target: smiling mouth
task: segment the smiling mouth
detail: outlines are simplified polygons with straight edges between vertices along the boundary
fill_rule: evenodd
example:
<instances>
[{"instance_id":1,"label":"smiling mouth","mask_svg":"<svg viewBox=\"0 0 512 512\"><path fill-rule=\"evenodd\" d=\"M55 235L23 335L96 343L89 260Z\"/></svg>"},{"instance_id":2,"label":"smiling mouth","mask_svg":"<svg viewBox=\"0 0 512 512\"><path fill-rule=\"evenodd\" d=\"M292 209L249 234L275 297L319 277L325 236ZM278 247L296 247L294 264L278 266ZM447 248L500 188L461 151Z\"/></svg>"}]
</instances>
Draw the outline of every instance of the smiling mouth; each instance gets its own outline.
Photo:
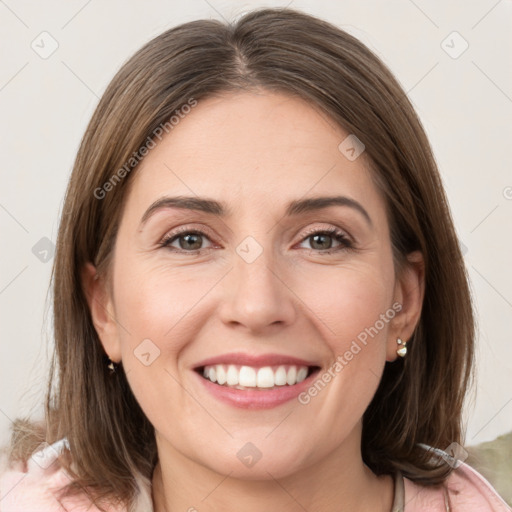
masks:
<instances>
[{"instance_id":1,"label":"smiling mouth","mask_svg":"<svg viewBox=\"0 0 512 512\"><path fill-rule=\"evenodd\" d=\"M202 378L219 386L228 388L244 390L257 390L266 391L289 387L296 385L320 371L320 366L282 365L258 367L229 364L216 364L196 368L195 370Z\"/></svg>"}]
</instances>

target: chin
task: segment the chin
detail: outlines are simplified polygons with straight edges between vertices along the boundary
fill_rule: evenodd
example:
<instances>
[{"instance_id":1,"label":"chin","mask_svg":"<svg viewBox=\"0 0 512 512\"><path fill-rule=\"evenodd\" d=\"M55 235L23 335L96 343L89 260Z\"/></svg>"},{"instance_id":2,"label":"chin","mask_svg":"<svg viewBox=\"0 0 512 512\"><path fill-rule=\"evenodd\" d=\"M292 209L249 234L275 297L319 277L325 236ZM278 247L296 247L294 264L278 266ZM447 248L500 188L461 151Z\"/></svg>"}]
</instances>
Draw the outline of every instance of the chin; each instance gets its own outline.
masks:
<instances>
[{"instance_id":1,"label":"chin","mask_svg":"<svg viewBox=\"0 0 512 512\"><path fill-rule=\"evenodd\" d=\"M298 458L299 447L290 443L284 447L278 443L273 444L267 440L267 444L263 442L253 443L249 442L242 444L238 442L233 450L229 449L222 453L217 453L205 461L204 456L196 460L206 467L220 474L243 480L264 480L284 478L293 474L309 465L304 457Z\"/></svg>"},{"instance_id":2,"label":"chin","mask_svg":"<svg viewBox=\"0 0 512 512\"><path fill-rule=\"evenodd\" d=\"M219 464L218 459L214 466L209 466L212 470L218 473L227 475L231 478L250 481L280 479L285 478L295 473L299 469L296 460L291 459L263 460L264 456L252 466L246 466L238 460L234 461L230 458L227 459L225 464Z\"/></svg>"}]
</instances>

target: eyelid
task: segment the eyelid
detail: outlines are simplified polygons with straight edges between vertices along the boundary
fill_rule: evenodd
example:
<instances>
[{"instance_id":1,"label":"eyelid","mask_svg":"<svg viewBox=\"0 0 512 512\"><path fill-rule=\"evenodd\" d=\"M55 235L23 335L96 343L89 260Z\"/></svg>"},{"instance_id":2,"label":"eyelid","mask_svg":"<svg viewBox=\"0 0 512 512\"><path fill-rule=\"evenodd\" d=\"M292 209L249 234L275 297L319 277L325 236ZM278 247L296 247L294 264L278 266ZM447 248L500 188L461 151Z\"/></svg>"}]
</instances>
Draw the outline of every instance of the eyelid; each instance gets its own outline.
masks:
<instances>
[{"instance_id":1,"label":"eyelid","mask_svg":"<svg viewBox=\"0 0 512 512\"><path fill-rule=\"evenodd\" d=\"M210 229L203 225L199 225L202 227L193 227L193 225L185 225L175 228L168 232L162 237L158 243L158 245L163 245L170 240L175 237L183 233L187 233L196 232L204 236L207 236L212 242L215 237ZM186 252L192 252L191 250Z\"/></svg>"},{"instance_id":2,"label":"eyelid","mask_svg":"<svg viewBox=\"0 0 512 512\"><path fill-rule=\"evenodd\" d=\"M331 226L322 228L318 227L302 233L299 243L300 244L304 242L314 235L319 234L327 235L337 241L340 245L336 247L332 247L324 250L310 249L305 248L304 250L311 254L322 256L328 256L332 254L339 253L353 252L357 250L356 241L342 229L336 226Z\"/></svg>"},{"instance_id":3,"label":"eyelid","mask_svg":"<svg viewBox=\"0 0 512 512\"><path fill-rule=\"evenodd\" d=\"M317 226L301 232L301 241L307 236L319 232L330 232L338 234L341 234L348 239L351 243L355 243L355 241L351 235L345 230L337 226L330 224L331 225L326 225L322 227Z\"/></svg>"},{"instance_id":4,"label":"eyelid","mask_svg":"<svg viewBox=\"0 0 512 512\"><path fill-rule=\"evenodd\" d=\"M345 247L326 249L327 250L303 249L307 251L320 254L328 254L339 251L348 250L353 250L356 243L352 236L347 233L347 231L337 226L331 224L322 227L317 226L301 232L299 241L295 245L302 243L310 236L317 234L327 234L334 238L340 238ZM159 247L170 248L170 242L178 238L180 234L196 234L208 238L215 246L215 238L210 229L203 225L198 228L191 225L184 225L172 230L164 235L158 243ZM187 251L182 249L173 248L173 252L182 253L194 254L211 249L212 247L205 248Z\"/></svg>"}]
</instances>

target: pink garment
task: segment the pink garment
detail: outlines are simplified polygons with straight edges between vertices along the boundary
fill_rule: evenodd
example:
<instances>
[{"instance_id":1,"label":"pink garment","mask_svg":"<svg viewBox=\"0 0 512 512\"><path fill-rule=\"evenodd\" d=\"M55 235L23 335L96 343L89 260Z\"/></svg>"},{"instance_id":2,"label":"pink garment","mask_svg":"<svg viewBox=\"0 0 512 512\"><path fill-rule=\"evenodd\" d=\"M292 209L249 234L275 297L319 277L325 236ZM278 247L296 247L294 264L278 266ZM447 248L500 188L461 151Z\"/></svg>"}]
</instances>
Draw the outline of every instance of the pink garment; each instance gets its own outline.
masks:
<instances>
[{"instance_id":1,"label":"pink garment","mask_svg":"<svg viewBox=\"0 0 512 512\"><path fill-rule=\"evenodd\" d=\"M31 458L24 469L20 463L14 467L7 467L5 456L0 467L0 512L99 512L98 508L85 496L60 502L56 499L54 491L68 482L69 478L57 460L58 454L67 442L63 439L36 452ZM451 512L511 512L512 510L498 495L486 479L469 466L463 463L458 468L454 469L446 482L447 493L440 488L431 488L418 485L408 479L404 479L405 495L405 507L402 512L443 512L447 510ZM150 482L146 479L138 478L140 493L134 507L128 511L124 508L109 507L108 512L153 512ZM447 494L449 498L450 509L446 507Z\"/></svg>"},{"instance_id":2,"label":"pink garment","mask_svg":"<svg viewBox=\"0 0 512 512\"><path fill-rule=\"evenodd\" d=\"M405 489L405 507L404 512L443 512L447 511L454 512L508 512L512 510L498 494L486 479L469 465L462 463L453 471L445 482L446 492L442 489L433 489L419 485L406 478L404 479Z\"/></svg>"}]
</instances>

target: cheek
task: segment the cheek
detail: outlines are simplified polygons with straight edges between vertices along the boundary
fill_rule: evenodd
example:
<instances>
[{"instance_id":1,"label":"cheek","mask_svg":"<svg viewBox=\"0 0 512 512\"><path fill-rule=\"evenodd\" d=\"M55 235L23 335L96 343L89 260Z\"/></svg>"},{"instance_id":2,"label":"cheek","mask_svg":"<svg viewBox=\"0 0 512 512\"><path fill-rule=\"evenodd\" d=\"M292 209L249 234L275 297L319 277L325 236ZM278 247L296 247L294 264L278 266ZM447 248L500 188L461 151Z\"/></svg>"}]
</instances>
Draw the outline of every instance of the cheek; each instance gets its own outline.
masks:
<instances>
[{"instance_id":1,"label":"cheek","mask_svg":"<svg viewBox=\"0 0 512 512\"><path fill-rule=\"evenodd\" d=\"M311 317L329 342L332 353L341 354L350 349L351 341L359 339L363 344L365 339L385 339L388 322L381 320L391 307L393 290L391 281L392 271L386 271L380 262L363 262L359 261L334 268L332 267L317 268L307 281L298 280L294 288L297 294L313 313Z\"/></svg>"},{"instance_id":2,"label":"cheek","mask_svg":"<svg viewBox=\"0 0 512 512\"><path fill-rule=\"evenodd\" d=\"M131 389L145 413L153 424L161 426L165 418L176 417L186 412L190 406L183 394L179 365L181 353L200 328L201 322L198 317L201 299L218 279L190 279L185 268L177 270L165 265L158 266L145 264L139 260L126 258L118 264L114 278L115 310L119 328L123 366Z\"/></svg>"},{"instance_id":3,"label":"cheek","mask_svg":"<svg viewBox=\"0 0 512 512\"><path fill-rule=\"evenodd\" d=\"M130 265L129 260L118 266L117 282L115 288L115 308L118 319L133 336L153 337L160 340L164 338L173 339L173 331L178 330L189 321L189 314L194 314L194 309L211 286L210 281L214 282L213 277L202 274L201 279L193 278L186 267L176 269L169 266L146 265L138 261Z\"/></svg>"}]
</instances>

